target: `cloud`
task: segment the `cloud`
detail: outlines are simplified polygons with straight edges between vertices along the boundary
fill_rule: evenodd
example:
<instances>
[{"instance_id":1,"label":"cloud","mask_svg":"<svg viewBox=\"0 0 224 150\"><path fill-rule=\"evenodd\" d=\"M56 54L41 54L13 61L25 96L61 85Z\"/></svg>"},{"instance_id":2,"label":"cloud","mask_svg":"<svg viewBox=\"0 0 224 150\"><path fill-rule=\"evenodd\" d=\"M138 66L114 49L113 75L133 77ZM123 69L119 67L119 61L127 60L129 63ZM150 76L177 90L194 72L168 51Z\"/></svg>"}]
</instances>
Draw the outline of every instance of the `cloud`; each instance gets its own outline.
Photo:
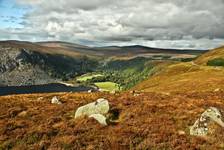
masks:
<instances>
[{"instance_id":1,"label":"cloud","mask_svg":"<svg viewBox=\"0 0 224 150\"><path fill-rule=\"evenodd\" d=\"M124 44L140 43L148 45L174 47L181 47L197 48L200 46L203 48L207 48L219 46L218 44L224 43L224 12L224 0L183 0L121 0L68 0L17 0L18 5L30 5L33 9L33 11L27 13L23 18L24 22L22 23L24 27L20 32L24 31L23 36L28 37L33 34L38 39L68 40L74 42L82 40L85 41L94 41L89 43L99 43L100 40L105 44L109 43ZM17 35L21 37L21 33Z\"/></svg>"}]
</instances>

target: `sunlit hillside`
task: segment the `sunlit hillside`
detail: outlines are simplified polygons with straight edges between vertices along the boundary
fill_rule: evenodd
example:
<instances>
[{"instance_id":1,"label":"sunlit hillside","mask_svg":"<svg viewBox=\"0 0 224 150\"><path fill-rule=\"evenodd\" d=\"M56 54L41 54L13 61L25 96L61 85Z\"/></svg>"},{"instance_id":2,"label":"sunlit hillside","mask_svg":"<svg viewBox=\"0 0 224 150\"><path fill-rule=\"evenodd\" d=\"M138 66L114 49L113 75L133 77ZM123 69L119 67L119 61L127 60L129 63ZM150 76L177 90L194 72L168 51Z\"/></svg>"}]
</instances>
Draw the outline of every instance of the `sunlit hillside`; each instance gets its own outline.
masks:
<instances>
[{"instance_id":1,"label":"sunlit hillside","mask_svg":"<svg viewBox=\"0 0 224 150\"><path fill-rule=\"evenodd\" d=\"M222 59L220 59L224 57L224 51L223 46L222 48L218 48L210 51L197 58L197 59L190 62L180 63L176 63L164 66L165 67L160 67L159 71L154 75L146 80L135 86L133 89L137 90L141 90L147 92L180 92L195 91L202 92L207 91L224 90L224 70L222 66ZM217 63L216 58L220 58Z\"/></svg>"},{"instance_id":2,"label":"sunlit hillside","mask_svg":"<svg viewBox=\"0 0 224 150\"><path fill-rule=\"evenodd\" d=\"M189 63L180 63L169 65L170 66L164 68L150 78L142 82L133 88L133 89L138 90L142 90L146 92L176 92L197 91L213 91L219 89L224 89L224 71L222 68L218 68L209 66L203 66L197 65L192 62L187 62Z\"/></svg>"},{"instance_id":3,"label":"sunlit hillside","mask_svg":"<svg viewBox=\"0 0 224 150\"><path fill-rule=\"evenodd\" d=\"M218 58L224 58L224 46L221 47L217 48L206 53L201 56L197 59L196 59L195 63L200 64L206 65L210 59L211 60Z\"/></svg>"}]
</instances>

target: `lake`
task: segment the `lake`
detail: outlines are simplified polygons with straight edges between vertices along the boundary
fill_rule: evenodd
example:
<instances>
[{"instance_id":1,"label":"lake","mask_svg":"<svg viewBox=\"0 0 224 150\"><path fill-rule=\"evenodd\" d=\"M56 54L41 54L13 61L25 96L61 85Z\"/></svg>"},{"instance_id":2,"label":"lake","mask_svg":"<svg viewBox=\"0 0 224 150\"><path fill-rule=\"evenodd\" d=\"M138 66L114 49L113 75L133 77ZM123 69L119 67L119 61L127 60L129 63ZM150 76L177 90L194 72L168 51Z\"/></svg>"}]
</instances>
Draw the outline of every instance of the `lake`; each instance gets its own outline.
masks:
<instances>
[{"instance_id":1,"label":"lake","mask_svg":"<svg viewBox=\"0 0 224 150\"><path fill-rule=\"evenodd\" d=\"M24 94L41 93L45 93L62 92L82 92L87 91L94 88L90 87L79 86L75 87L67 86L63 84L54 83L52 84L40 85L22 86L10 86L0 87L0 96L6 95L17 94Z\"/></svg>"}]
</instances>

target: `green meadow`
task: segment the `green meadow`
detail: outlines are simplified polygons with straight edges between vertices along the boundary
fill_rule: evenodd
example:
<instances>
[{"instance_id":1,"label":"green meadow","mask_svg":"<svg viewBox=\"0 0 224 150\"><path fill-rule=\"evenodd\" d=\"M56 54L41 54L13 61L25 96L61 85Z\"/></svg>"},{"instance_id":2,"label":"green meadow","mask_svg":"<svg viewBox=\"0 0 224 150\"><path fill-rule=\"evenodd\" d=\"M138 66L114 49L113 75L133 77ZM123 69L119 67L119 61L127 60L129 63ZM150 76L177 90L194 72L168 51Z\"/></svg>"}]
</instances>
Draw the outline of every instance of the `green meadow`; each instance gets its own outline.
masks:
<instances>
[{"instance_id":1,"label":"green meadow","mask_svg":"<svg viewBox=\"0 0 224 150\"><path fill-rule=\"evenodd\" d=\"M103 91L110 91L108 92L115 91L119 91L120 89L119 88L119 84L112 82L96 82L95 85L101 89Z\"/></svg>"}]
</instances>

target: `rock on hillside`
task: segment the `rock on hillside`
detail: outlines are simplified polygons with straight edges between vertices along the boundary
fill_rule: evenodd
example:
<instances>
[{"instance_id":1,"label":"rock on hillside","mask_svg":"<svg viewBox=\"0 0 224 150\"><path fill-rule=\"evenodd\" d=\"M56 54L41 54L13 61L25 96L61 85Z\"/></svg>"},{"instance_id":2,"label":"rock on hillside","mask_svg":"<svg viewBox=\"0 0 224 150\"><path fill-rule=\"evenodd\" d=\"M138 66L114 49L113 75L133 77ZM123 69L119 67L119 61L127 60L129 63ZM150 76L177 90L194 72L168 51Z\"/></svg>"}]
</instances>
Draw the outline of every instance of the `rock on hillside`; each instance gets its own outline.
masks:
<instances>
[{"instance_id":1,"label":"rock on hillside","mask_svg":"<svg viewBox=\"0 0 224 150\"><path fill-rule=\"evenodd\" d=\"M147 149L160 150L164 149L173 150L197 150L201 149L212 150L222 150L224 147L224 129L214 124L213 130L212 134L205 138L190 135L190 127L200 116L204 112L210 107L217 107L220 111L224 109L224 104L223 102L224 92L218 92L190 93L185 92L177 94L168 95L152 93L142 93L141 96L134 96L130 93L121 93L118 95L113 95L106 93L69 93L37 94L26 95L0 96L0 149L79 149L91 149L110 150L119 149L123 150L138 149ZM73 113L81 106L94 101L102 96L110 101L111 110L115 109L119 110L119 123L107 126L103 126L94 119L100 118L99 121L106 123L105 118L94 115L95 118L80 118L74 119ZM63 105L54 105L49 102L53 96L60 97L63 101Z\"/></svg>"}]
</instances>

